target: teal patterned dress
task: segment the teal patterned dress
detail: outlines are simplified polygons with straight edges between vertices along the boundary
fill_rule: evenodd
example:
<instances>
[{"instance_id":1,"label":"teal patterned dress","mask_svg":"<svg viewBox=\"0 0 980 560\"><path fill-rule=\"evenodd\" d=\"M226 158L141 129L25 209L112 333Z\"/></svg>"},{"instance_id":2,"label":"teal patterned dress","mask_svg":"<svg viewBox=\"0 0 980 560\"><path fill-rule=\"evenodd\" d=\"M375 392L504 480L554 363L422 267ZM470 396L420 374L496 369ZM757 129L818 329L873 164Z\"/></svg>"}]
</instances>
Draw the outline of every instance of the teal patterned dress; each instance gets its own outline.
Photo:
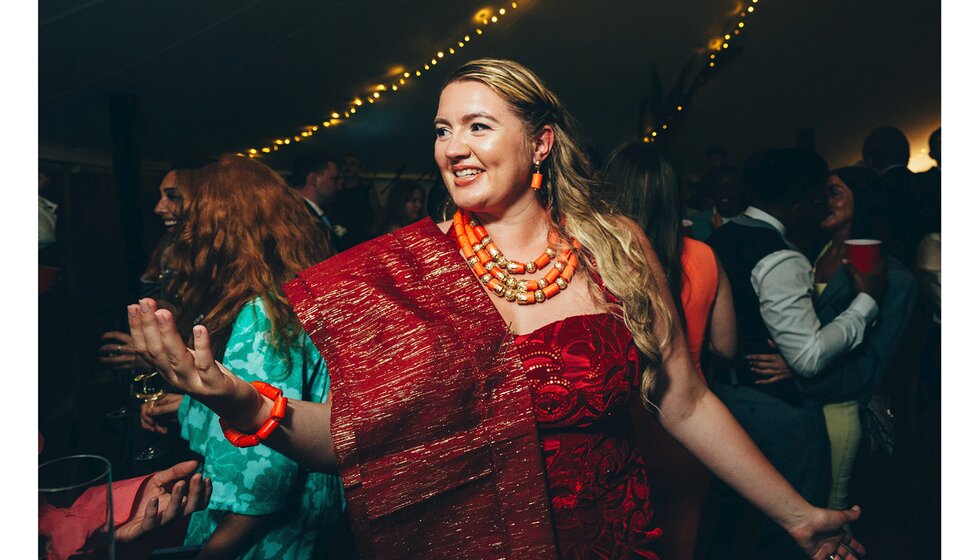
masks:
<instances>
[{"instance_id":1,"label":"teal patterned dress","mask_svg":"<svg viewBox=\"0 0 980 560\"><path fill-rule=\"evenodd\" d=\"M344 506L339 476L307 471L292 460L264 445L242 449L234 447L224 437L215 414L197 401L185 396L178 413L182 428L181 436L189 441L191 449L204 457L202 472L213 481L213 493L207 509L192 514L185 541L187 545L205 544L225 514L260 515L278 513L268 531L240 558L253 560L266 559L305 559L325 557L335 522ZM232 372L246 381L262 380L282 389L287 398L318 402L326 401L329 381L326 363L304 331L289 350L291 368L271 344L271 326L260 297L248 303L236 318L222 362Z\"/></svg>"}]
</instances>

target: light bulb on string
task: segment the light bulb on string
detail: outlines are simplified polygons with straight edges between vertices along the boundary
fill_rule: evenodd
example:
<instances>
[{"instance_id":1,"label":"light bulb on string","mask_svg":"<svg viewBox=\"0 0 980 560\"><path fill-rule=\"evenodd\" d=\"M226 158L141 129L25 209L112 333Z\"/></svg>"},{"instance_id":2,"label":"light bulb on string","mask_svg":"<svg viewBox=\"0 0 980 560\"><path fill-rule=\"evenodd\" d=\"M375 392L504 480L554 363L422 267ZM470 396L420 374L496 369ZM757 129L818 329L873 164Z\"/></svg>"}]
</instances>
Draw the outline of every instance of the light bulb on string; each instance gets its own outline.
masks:
<instances>
[{"instance_id":1,"label":"light bulb on string","mask_svg":"<svg viewBox=\"0 0 980 560\"><path fill-rule=\"evenodd\" d=\"M518 7L517 2L512 2L512 4L511 5L513 9L516 9Z\"/></svg>"},{"instance_id":2,"label":"light bulb on string","mask_svg":"<svg viewBox=\"0 0 980 560\"><path fill-rule=\"evenodd\" d=\"M442 58L444 57L444 53L441 51L437 52L437 58Z\"/></svg>"},{"instance_id":3,"label":"light bulb on string","mask_svg":"<svg viewBox=\"0 0 980 560\"><path fill-rule=\"evenodd\" d=\"M749 6L746 11L749 13L755 12L754 11L754 6Z\"/></svg>"},{"instance_id":4,"label":"light bulb on string","mask_svg":"<svg viewBox=\"0 0 980 560\"><path fill-rule=\"evenodd\" d=\"M504 15L506 13L506 9L504 8L500 8L499 10L499 14L502 15Z\"/></svg>"},{"instance_id":5,"label":"light bulb on string","mask_svg":"<svg viewBox=\"0 0 980 560\"><path fill-rule=\"evenodd\" d=\"M477 27L476 32L478 35L482 35L483 33L482 29L478 28Z\"/></svg>"},{"instance_id":6,"label":"light bulb on string","mask_svg":"<svg viewBox=\"0 0 980 560\"><path fill-rule=\"evenodd\" d=\"M455 53L455 49L454 48L450 48L449 50L449 54L451 55Z\"/></svg>"},{"instance_id":7,"label":"light bulb on string","mask_svg":"<svg viewBox=\"0 0 980 560\"><path fill-rule=\"evenodd\" d=\"M264 153L270 153L271 151L272 150L268 147L264 147L260 150Z\"/></svg>"},{"instance_id":8,"label":"light bulb on string","mask_svg":"<svg viewBox=\"0 0 980 560\"><path fill-rule=\"evenodd\" d=\"M492 24L493 23L496 23L498 21L498 17L497 16L493 16L491 19Z\"/></svg>"},{"instance_id":9,"label":"light bulb on string","mask_svg":"<svg viewBox=\"0 0 980 560\"><path fill-rule=\"evenodd\" d=\"M288 138L284 140L284 144L287 145L289 145L291 143L291 139Z\"/></svg>"},{"instance_id":10,"label":"light bulb on string","mask_svg":"<svg viewBox=\"0 0 980 560\"><path fill-rule=\"evenodd\" d=\"M376 101L375 100L374 98L368 98L368 102L372 104Z\"/></svg>"},{"instance_id":11,"label":"light bulb on string","mask_svg":"<svg viewBox=\"0 0 980 560\"><path fill-rule=\"evenodd\" d=\"M258 151L254 148L252 148L247 151L251 154L256 154L257 152Z\"/></svg>"},{"instance_id":12,"label":"light bulb on string","mask_svg":"<svg viewBox=\"0 0 980 560\"><path fill-rule=\"evenodd\" d=\"M393 84L391 87L391 88L393 91L397 91L398 90L398 86Z\"/></svg>"}]
</instances>

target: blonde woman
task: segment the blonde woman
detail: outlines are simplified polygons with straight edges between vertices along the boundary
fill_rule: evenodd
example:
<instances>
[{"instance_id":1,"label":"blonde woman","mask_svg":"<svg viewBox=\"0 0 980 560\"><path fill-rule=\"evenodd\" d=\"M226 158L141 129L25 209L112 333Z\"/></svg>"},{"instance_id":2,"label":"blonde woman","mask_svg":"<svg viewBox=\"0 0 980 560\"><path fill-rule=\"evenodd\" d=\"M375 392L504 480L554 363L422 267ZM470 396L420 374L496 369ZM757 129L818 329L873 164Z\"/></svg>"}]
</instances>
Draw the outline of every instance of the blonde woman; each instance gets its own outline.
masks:
<instances>
[{"instance_id":1,"label":"blonde woman","mask_svg":"<svg viewBox=\"0 0 980 560\"><path fill-rule=\"evenodd\" d=\"M660 265L642 230L592 196L597 180L570 130L571 120L553 93L530 70L512 61L481 59L463 65L446 81L434 121L436 161L458 212L452 221L435 224L427 219L352 249L306 271L286 287L286 296L331 370L331 395L326 404L289 401L282 421L262 442L312 468L341 473L359 553L368 558L656 558L655 542L661 531L653 525L647 481L628 420L628 404L639 398L666 429L706 465L787 529L814 559L852 558L864 548L840 530L860 512L818 509L805 502L772 467L695 372ZM128 309L138 351L163 370L169 380L211 408L235 429L251 434L268 423L274 403L213 360L205 327L194 326L194 352L175 334L171 314L144 300Z\"/></svg>"}]
</instances>

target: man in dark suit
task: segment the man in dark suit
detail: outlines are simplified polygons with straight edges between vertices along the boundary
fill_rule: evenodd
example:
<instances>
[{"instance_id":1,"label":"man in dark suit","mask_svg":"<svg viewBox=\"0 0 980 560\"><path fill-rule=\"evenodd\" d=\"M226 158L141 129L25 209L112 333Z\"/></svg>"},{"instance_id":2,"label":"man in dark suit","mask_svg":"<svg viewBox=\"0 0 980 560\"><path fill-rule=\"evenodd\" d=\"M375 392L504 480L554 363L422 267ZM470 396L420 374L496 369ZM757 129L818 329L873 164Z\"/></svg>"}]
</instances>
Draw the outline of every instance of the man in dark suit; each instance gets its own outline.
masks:
<instances>
[{"instance_id":1,"label":"man in dark suit","mask_svg":"<svg viewBox=\"0 0 980 560\"><path fill-rule=\"evenodd\" d=\"M797 247L808 244L817 234L820 222L828 215L825 184L828 171L826 162L813 152L792 148L771 151L762 157L752 175L755 203L716 231L707 240L730 278L736 313L739 357L773 352L770 340L798 374L811 378L843 353L861 344L866 329L879 313L876 301L881 297L883 282L880 269L866 276L855 272L851 279L858 294L838 317L822 327L810 299L813 286L812 265ZM793 378L771 382L754 372L743 358L731 370L716 372L711 387L774 466L803 497L818 507L826 504L829 485L829 445L821 405L804 397ZM718 515L703 517L701 547L708 546L708 559L732 559L737 547L750 558L792 560L803 554L783 530L760 515L749 514L750 530L736 524L750 506L728 488L720 485L712 495L720 507Z\"/></svg>"},{"instance_id":2,"label":"man in dark suit","mask_svg":"<svg viewBox=\"0 0 980 560\"><path fill-rule=\"evenodd\" d=\"M312 216L317 219L333 247L338 252L348 248L344 241L346 231L338 225L333 224L328 215L340 187L340 178L339 167L336 159L327 154L321 153L308 153L295 160L289 183L303 198Z\"/></svg>"}]
</instances>

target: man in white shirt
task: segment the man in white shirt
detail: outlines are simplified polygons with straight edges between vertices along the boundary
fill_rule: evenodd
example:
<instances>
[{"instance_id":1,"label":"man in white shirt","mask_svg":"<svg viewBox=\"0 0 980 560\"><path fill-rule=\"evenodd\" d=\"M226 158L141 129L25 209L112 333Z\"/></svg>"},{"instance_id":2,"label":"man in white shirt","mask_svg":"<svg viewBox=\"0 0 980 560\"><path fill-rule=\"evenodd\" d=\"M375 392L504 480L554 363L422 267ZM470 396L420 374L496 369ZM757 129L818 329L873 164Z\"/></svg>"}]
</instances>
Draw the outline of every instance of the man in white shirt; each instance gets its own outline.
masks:
<instances>
[{"instance_id":1,"label":"man in white shirt","mask_svg":"<svg viewBox=\"0 0 980 560\"><path fill-rule=\"evenodd\" d=\"M733 369L715 373L711 388L726 405L773 464L806 500L821 507L828 499L830 457L825 423L819 403L806 401L793 379L771 380L753 373L743 356L771 352L770 339L789 364L800 376L811 377L863 340L865 330L878 314L877 300L884 288L883 269L864 276L852 270L852 280L858 295L835 320L822 327L812 304L813 276L812 265L796 245L806 245L818 232L818 225L827 214L825 183L828 171L827 164L818 154L798 149L770 150L753 174L755 203L707 238L730 279L736 311L740 359ZM722 503L708 557L712 559L730 558L737 535L733 529L746 504L725 488L716 496ZM771 522L763 522L757 549L751 558L794 559L800 554L786 534Z\"/></svg>"}]
</instances>

